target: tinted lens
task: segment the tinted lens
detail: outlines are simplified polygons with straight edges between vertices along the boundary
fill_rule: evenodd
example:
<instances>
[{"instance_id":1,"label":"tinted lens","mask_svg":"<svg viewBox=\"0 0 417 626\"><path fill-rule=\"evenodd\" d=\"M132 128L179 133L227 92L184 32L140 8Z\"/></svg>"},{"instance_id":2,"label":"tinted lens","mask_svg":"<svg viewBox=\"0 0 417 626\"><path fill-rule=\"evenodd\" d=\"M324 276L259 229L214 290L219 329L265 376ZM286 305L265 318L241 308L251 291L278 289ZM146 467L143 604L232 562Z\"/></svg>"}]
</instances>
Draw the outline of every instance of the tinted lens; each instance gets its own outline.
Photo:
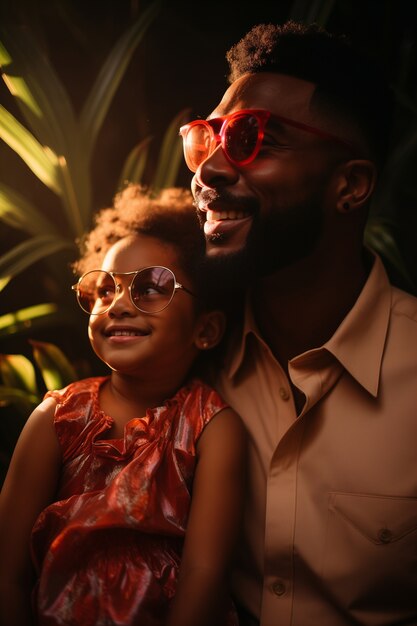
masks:
<instances>
[{"instance_id":1,"label":"tinted lens","mask_svg":"<svg viewBox=\"0 0 417 626\"><path fill-rule=\"evenodd\" d=\"M189 168L193 171L196 171L201 163L210 155L210 149L212 141L211 134L208 124L204 122L190 126L184 138L184 151L185 159Z\"/></svg>"},{"instance_id":2,"label":"tinted lens","mask_svg":"<svg viewBox=\"0 0 417 626\"><path fill-rule=\"evenodd\" d=\"M85 274L78 285L78 290L77 295L79 303L83 310L91 314L98 314L102 313L110 307L114 299L115 293L115 283L111 275L104 271L99 270L95 270Z\"/></svg>"},{"instance_id":3,"label":"tinted lens","mask_svg":"<svg viewBox=\"0 0 417 626\"><path fill-rule=\"evenodd\" d=\"M171 301L175 291L175 278L172 272L166 268L160 267L151 267L138 272L131 286L131 297L136 307L145 312L155 313L164 309Z\"/></svg>"},{"instance_id":4,"label":"tinted lens","mask_svg":"<svg viewBox=\"0 0 417 626\"><path fill-rule=\"evenodd\" d=\"M231 160L237 163L241 163L251 159L256 151L258 145L259 131L259 124L258 120L254 115L244 114L231 118L226 127L224 135L224 144L226 153Z\"/></svg>"}]
</instances>

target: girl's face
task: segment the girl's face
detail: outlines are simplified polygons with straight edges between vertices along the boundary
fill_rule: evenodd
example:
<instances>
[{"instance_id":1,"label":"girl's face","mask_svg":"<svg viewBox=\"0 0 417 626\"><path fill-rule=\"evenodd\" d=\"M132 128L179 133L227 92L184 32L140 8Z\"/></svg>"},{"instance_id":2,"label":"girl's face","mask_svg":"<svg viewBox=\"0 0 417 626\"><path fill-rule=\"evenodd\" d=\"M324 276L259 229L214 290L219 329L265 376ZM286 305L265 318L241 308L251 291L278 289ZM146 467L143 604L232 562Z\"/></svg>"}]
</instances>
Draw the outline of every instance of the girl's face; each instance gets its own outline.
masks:
<instances>
[{"instance_id":1,"label":"girl's face","mask_svg":"<svg viewBox=\"0 0 417 626\"><path fill-rule=\"evenodd\" d=\"M148 314L137 309L130 299L129 288L132 276L116 276L116 281L120 286L109 312L99 315L91 315L89 323L89 337L93 348L98 357L112 369L122 374L154 381L159 377L173 376L173 372L186 374L201 348L205 347L204 330L204 313L198 313L195 298L184 290L178 289L168 307L158 313ZM192 286L188 277L182 270L179 264L178 254L175 247L149 236L136 235L124 238L111 247L105 257L101 269L117 273L131 272L150 266L165 266L173 271L177 281L192 291Z\"/></svg>"}]
</instances>

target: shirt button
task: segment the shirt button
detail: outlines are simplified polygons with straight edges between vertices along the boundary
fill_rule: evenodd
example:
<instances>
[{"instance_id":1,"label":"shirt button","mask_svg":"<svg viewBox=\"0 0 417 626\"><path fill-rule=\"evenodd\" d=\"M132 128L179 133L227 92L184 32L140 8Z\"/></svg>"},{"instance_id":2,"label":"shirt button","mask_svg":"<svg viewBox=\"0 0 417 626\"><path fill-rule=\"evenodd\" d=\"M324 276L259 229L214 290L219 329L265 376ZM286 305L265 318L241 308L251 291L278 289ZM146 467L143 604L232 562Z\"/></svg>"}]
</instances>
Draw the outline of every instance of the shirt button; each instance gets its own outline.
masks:
<instances>
[{"instance_id":1,"label":"shirt button","mask_svg":"<svg viewBox=\"0 0 417 626\"><path fill-rule=\"evenodd\" d=\"M284 387L280 387L279 392L279 394L282 400L286 401L289 400L290 396L288 392Z\"/></svg>"},{"instance_id":2,"label":"shirt button","mask_svg":"<svg viewBox=\"0 0 417 626\"><path fill-rule=\"evenodd\" d=\"M385 528L381 528L378 532L378 539L383 543L387 543L391 542L392 538L392 533L389 529Z\"/></svg>"},{"instance_id":3,"label":"shirt button","mask_svg":"<svg viewBox=\"0 0 417 626\"><path fill-rule=\"evenodd\" d=\"M286 591L286 587L283 581L281 580L276 580L272 585L272 590L274 594L278 596L282 596L285 592Z\"/></svg>"}]
</instances>

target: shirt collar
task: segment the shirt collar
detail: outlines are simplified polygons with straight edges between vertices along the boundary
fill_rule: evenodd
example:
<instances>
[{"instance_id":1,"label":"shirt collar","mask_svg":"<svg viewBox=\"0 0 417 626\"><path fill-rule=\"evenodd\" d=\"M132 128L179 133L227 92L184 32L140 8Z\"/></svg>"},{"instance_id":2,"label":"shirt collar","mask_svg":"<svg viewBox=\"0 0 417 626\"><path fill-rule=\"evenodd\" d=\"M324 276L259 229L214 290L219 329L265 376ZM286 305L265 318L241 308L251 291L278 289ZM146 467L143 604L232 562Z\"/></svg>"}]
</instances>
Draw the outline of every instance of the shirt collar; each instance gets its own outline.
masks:
<instances>
[{"instance_id":1,"label":"shirt collar","mask_svg":"<svg viewBox=\"0 0 417 626\"><path fill-rule=\"evenodd\" d=\"M391 306L391 291L390 284L381 260L375 255L375 259L369 276L356 302L334 334L323 346L332 353L351 375L366 389L376 397L378 389L381 365L389 321Z\"/></svg>"},{"instance_id":2,"label":"shirt collar","mask_svg":"<svg viewBox=\"0 0 417 626\"><path fill-rule=\"evenodd\" d=\"M320 348L316 348L313 352L325 350L331 353L358 382L373 395L377 396L381 365L390 314L391 298L390 284L381 260L377 255L373 254L375 258L370 274L356 302L331 338ZM245 303L245 311L243 327L237 329L230 341L225 367L227 373L230 378L234 377L244 361L248 336L253 335L268 349L258 330L250 303L250 293L248 292ZM302 354L292 360L300 359Z\"/></svg>"},{"instance_id":3,"label":"shirt collar","mask_svg":"<svg viewBox=\"0 0 417 626\"><path fill-rule=\"evenodd\" d=\"M242 364L245 355L247 338L251 334L255 335L260 342L264 343L256 324L251 305L251 291L250 288L246 294L244 307L243 328L241 324L234 331L230 339L225 361L225 368L229 377L234 377Z\"/></svg>"}]
</instances>

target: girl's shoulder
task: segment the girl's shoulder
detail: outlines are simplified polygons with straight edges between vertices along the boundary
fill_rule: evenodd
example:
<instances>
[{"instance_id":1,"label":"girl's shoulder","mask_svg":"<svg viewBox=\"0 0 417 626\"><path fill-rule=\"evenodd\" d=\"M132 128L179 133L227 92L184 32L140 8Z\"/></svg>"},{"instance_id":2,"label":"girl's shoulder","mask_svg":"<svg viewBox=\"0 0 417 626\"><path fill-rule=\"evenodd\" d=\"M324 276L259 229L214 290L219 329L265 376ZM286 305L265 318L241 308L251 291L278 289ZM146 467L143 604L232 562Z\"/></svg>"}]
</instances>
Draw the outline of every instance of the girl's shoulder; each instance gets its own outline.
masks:
<instances>
[{"instance_id":1,"label":"girl's shoulder","mask_svg":"<svg viewBox=\"0 0 417 626\"><path fill-rule=\"evenodd\" d=\"M68 449L69 444L73 453L74 442L82 442L84 446L91 442L95 435L106 427L110 418L106 417L100 409L99 400L99 394L100 388L109 377L92 377L73 382L61 389L48 391L45 395L45 400L52 398L56 404L54 419L55 428L59 443L65 452L64 457L68 455Z\"/></svg>"},{"instance_id":2,"label":"girl's shoulder","mask_svg":"<svg viewBox=\"0 0 417 626\"><path fill-rule=\"evenodd\" d=\"M228 405L214 388L199 378L193 378L184 385L177 393L172 400L177 406L178 412L189 420L200 424L203 429L217 413L228 407Z\"/></svg>"},{"instance_id":3,"label":"girl's shoulder","mask_svg":"<svg viewBox=\"0 0 417 626\"><path fill-rule=\"evenodd\" d=\"M60 389L52 390L47 391L44 396L44 399L51 397L54 398L58 405L63 405L67 403L72 399L75 399L79 397L92 397L90 398L98 397L99 389L109 377L107 376L102 376L98 377L90 377L72 382Z\"/></svg>"}]
</instances>

